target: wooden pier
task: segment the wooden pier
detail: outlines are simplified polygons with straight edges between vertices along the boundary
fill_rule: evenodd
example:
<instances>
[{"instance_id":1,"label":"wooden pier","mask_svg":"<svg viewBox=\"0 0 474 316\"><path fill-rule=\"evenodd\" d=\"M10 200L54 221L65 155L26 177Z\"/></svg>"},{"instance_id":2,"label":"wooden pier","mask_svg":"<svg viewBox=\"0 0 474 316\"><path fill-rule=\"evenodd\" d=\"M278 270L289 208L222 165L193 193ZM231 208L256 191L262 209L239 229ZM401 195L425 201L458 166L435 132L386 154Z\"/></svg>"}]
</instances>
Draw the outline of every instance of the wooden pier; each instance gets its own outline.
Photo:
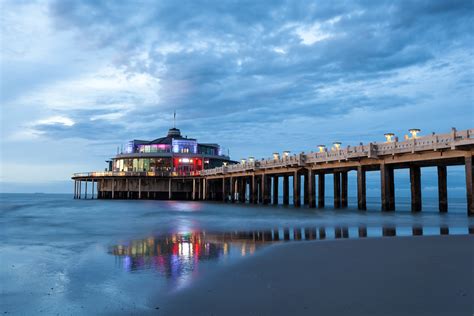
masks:
<instances>
[{"instance_id":1,"label":"wooden pier","mask_svg":"<svg viewBox=\"0 0 474 316\"><path fill-rule=\"evenodd\" d=\"M74 175L75 198L81 198L82 182L89 183L99 191L98 198L158 198L158 196L171 199L178 198L194 200L206 200L260 204L278 204L280 191L283 196L282 205L290 205L290 178L293 183L292 197L294 206L325 207L325 180L327 176L333 176L333 189L334 209L344 208L348 206L348 173L354 171L357 175L357 204L359 210L366 210L366 172L380 171L381 199L381 211L392 211L396 210L394 169L409 169L411 194L411 211L416 212L422 211L422 188L421 169L427 167L437 167L438 181L439 212L448 212L447 185L447 166L464 165L465 171L467 206L467 215L474 215L473 184L474 129L459 131L453 128L451 133L411 138L400 142L389 138L387 142L345 147L336 146L329 150L321 147L320 152L302 153L291 156L287 151L283 155L275 154L272 159L248 160L239 163L201 171L199 175L179 178L160 178L150 173L91 173ZM280 177L282 185L280 189Z\"/></svg>"}]
</instances>

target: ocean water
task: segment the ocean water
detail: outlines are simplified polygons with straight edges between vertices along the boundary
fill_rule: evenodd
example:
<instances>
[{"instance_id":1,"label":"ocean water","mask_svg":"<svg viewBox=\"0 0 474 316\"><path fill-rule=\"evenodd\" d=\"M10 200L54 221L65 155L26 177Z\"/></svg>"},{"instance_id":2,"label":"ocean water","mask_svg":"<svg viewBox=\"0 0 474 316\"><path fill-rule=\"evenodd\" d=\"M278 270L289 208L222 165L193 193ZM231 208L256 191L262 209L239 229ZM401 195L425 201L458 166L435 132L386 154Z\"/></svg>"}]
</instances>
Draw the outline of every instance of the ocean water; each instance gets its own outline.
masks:
<instances>
[{"instance_id":1,"label":"ocean water","mask_svg":"<svg viewBox=\"0 0 474 316\"><path fill-rule=\"evenodd\" d=\"M242 260L247 260L264 247L283 242L323 242L334 239L357 238L392 238L408 236L467 234L474 232L474 219L466 216L464 199L449 199L449 213L438 214L436 199L424 199L424 211L415 215L409 212L409 199L398 198L397 207L400 211L385 213L379 211L378 199L368 199L368 212L358 212L353 204L344 210L299 208L276 206L256 206L211 202L167 201L75 200L69 195L35 194L0 194L0 313L24 315L63 315L137 313L153 310L172 296L219 269L231 269L232 265Z\"/></svg>"}]
</instances>

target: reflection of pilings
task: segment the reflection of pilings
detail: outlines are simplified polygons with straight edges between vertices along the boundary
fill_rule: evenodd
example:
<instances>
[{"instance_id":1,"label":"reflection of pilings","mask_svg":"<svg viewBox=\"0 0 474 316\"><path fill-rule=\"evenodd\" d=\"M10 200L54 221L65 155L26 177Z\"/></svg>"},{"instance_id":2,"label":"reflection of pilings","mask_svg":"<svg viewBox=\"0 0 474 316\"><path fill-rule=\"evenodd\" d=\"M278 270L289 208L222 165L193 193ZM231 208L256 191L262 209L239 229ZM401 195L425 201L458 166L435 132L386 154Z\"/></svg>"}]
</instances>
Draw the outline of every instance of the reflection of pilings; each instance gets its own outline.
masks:
<instances>
[{"instance_id":1,"label":"reflection of pilings","mask_svg":"<svg viewBox=\"0 0 474 316\"><path fill-rule=\"evenodd\" d=\"M273 240L277 241L280 240L279 231L279 229L275 228L273 231Z\"/></svg>"},{"instance_id":2,"label":"reflection of pilings","mask_svg":"<svg viewBox=\"0 0 474 316\"><path fill-rule=\"evenodd\" d=\"M474 226L473 228L472 226L468 228L469 235L470 234L474 234Z\"/></svg>"},{"instance_id":3,"label":"reflection of pilings","mask_svg":"<svg viewBox=\"0 0 474 316\"><path fill-rule=\"evenodd\" d=\"M320 227L322 228L319 228L319 239L325 239L326 237L326 232L324 227Z\"/></svg>"},{"instance_id":4,"label":"reflection of pilings","mask_svg":"<svg viewBox=\"0 0 474 316\"><path fill-rule=\"evenodd\" d=\"M422 236L423 234L423 228L421 226L417 226L412 228L412 232L413 236Z\"/></svg>"},{"instance_id":5,"label":"reflection of pilings","mask_svg":"<svg viewBox=\"0 0 474 316\"><path fill-rule=\"evenodd\" d=\"M396 236L396 229L393 227L383 227L382 231L382 235L385 237L389 237Z\"/></svg>"},{"instance_id":6,"label":"reflection of pilings","mask_svg":"<svg viewBox=\"0 0 474 316\"><path fill-rule=\"evenodd\" d=\"M301 240L302 238L301 229L299 228L295 228L293 229L294 235L294 240Z\"/></svg>"},{"instance_id":7,"label":"reflection of pilings","mask_svg":"<svg viewBox=\"0 0 474 316\"><path fill-rule=\"evenodd\" d=\"M305 239L308 240L312 240L316 239L317 235L316 230L313 228L304 228L305 235Z\"/></svg>"},{"instance_id":8,"label":"reflection of pilings","mask_svg":"<svg viewBox=\"0 0 474 316\"><path fill-rule=\"evenodd\" d=\"M272 239L272 231L266 231L264 232L263 233L263 240L266 241L271 241Z\"/></svg>"},{"instance_id":9,"label":"reflection of pilings","mask_svg":"<svg viewBox=\"0 0 474 316\"><path fill-rule=\"evenodd\" d=\"M440 234L443 235L449 235L449 228L447 226L443 226L441 227L440 228Z\"/></svg>"},{"instance_id":10,"label":"reflection of pilings","mask_svg":"<svg viewBox=\"0 0 474 316\"><path fill-rule=\"evenodd\" d=\"M338 239L342 237L342 229L339 227L335 227L334 230L335 234L335 238Z\"/></svg>"},{"instance_id":11,"label":"reflection of pilings","mask_svg":"<svg viewBox=\"0 0 474 316\"><path fill-rule=\"evenodd\" d=\"M348 227L343 227L342 230L342 237L345 238L349 238L349 232Z\"/></svg>"},{"instance_id":12,"label":"reflection of pilings","mask_svg":"<svg viewBox=\"0 0 474 316\"><path fill-rule=\"evenodd\" d=\"M284 240L290 240L290 237L289 228L284 228Z\"/></svg>"},{"instance_id":13,"label":"reflection of pilings","mask_svg":"<svg viewBox=\"0 0 474 316\"><path fill-rule=\"evenodd\" d=\"M362 228L362 226L358 228L358 234L360 238L364 238L367 237L367 229L364 225Z\"/></svg>"}]
</instances>

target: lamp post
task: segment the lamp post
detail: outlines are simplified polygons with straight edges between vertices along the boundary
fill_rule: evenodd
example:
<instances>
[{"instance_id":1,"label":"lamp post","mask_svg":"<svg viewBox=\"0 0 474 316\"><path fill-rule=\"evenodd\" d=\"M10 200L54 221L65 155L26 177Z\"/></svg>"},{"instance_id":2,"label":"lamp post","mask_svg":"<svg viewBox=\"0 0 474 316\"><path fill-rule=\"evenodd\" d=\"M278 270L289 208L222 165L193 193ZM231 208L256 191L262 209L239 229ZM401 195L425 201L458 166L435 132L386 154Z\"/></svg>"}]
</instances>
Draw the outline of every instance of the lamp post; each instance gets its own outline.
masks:
<instances>
[{"instance_id":1,"label":"lamp post","mask_svg":"<svg viewBox=\"0 0 474 316\"><path fill-rule=\"evenodd\" d=\"M290 154L290 151L285 151L283 152L283 156L286 160L289 156Z\"/></svg>"},{"instance_id":2,"label":"lamp post","mask_svg":"<svg viewBox=\"0 0 474 316\"><path fill-rule=\"evenodd\" d=\"M241 164L245 164L246 163L246 159L241 159Z\"/></svg>"},{"instance_id":3,"label":"lamp post","mask_svg":"<svg viewBox=\"0 0 474 316\"><path fill-rule=\"evenodd\" d=\"M333 142L333 147L336 151L339 150L342 143L340 142Z\"/></svg>"},{"instance_id":4,"label":"lamp post","mask_svg":"<svg viewBox=\"0 0 474 316\"><path fill-rule=\"evenodd\" d=\"M386 139L387 144L388 143L390 143L394 140L391 139L395 136L394 133L385 133L384 135Z\"/></svg>"},{"instance_id":5,"label":"lamp post","mask_svg":"<svg viewBox=\"0 0 474 316\"><path fill-rule=\"evenodd\" d=\"M326 151L326 146L324 145L318 145L319 152L321 153Z\"/></svg>"},{"instance_id":6,"label":"lamp post","mask_svg":"<svg viewBox=\"0 0 474 316\"><path fill-rule=\"evenodd\" d=\"M253 163L255 159L253 156L248 158L249 163Z\"/></svg>"},{"instance_id":7,"label":"lamp post","mask_svg":"<svg viewBox=\"0 0 474 316\"><path fill-rule=\"evenodd\" d=\"M275 160L279 160L280 158L279 153L275 152L277 153L273 153L273 159Z\"/></svg>"},{"instance_id":8,"label":"lamp post","mask_svg":"<svg viewBox=\"0 0 474 316\"><path fill-rule=\"evenodd\" d=\"M409 129L409 133L411 134L411 138L415 139L418 138L418 135L416 135L422 131L420 129L416 129L416 128L414 129Z\"/></svg>"}]
</instances>

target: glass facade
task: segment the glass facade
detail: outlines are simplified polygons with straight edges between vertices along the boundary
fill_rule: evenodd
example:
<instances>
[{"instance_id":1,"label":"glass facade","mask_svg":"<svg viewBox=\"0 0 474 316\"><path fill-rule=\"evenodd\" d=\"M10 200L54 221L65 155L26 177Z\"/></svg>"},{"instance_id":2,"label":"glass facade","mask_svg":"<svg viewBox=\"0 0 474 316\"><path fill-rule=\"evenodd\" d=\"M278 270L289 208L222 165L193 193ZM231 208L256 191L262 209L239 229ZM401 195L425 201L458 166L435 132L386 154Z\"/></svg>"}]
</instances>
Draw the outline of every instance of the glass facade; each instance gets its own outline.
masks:
<instances>
[{"instance_id":1,"label":"glass facade","mask_svg":"<svg viewBox=\"0 0 474 316\"><path fill-rule=\"evenodd\" d=\"M116 159L114 166L114 171L130 171L141 172L145 171L158 172L172 172L172 158L126 158L124 159Z\"/></svg>"}]
</instances>

